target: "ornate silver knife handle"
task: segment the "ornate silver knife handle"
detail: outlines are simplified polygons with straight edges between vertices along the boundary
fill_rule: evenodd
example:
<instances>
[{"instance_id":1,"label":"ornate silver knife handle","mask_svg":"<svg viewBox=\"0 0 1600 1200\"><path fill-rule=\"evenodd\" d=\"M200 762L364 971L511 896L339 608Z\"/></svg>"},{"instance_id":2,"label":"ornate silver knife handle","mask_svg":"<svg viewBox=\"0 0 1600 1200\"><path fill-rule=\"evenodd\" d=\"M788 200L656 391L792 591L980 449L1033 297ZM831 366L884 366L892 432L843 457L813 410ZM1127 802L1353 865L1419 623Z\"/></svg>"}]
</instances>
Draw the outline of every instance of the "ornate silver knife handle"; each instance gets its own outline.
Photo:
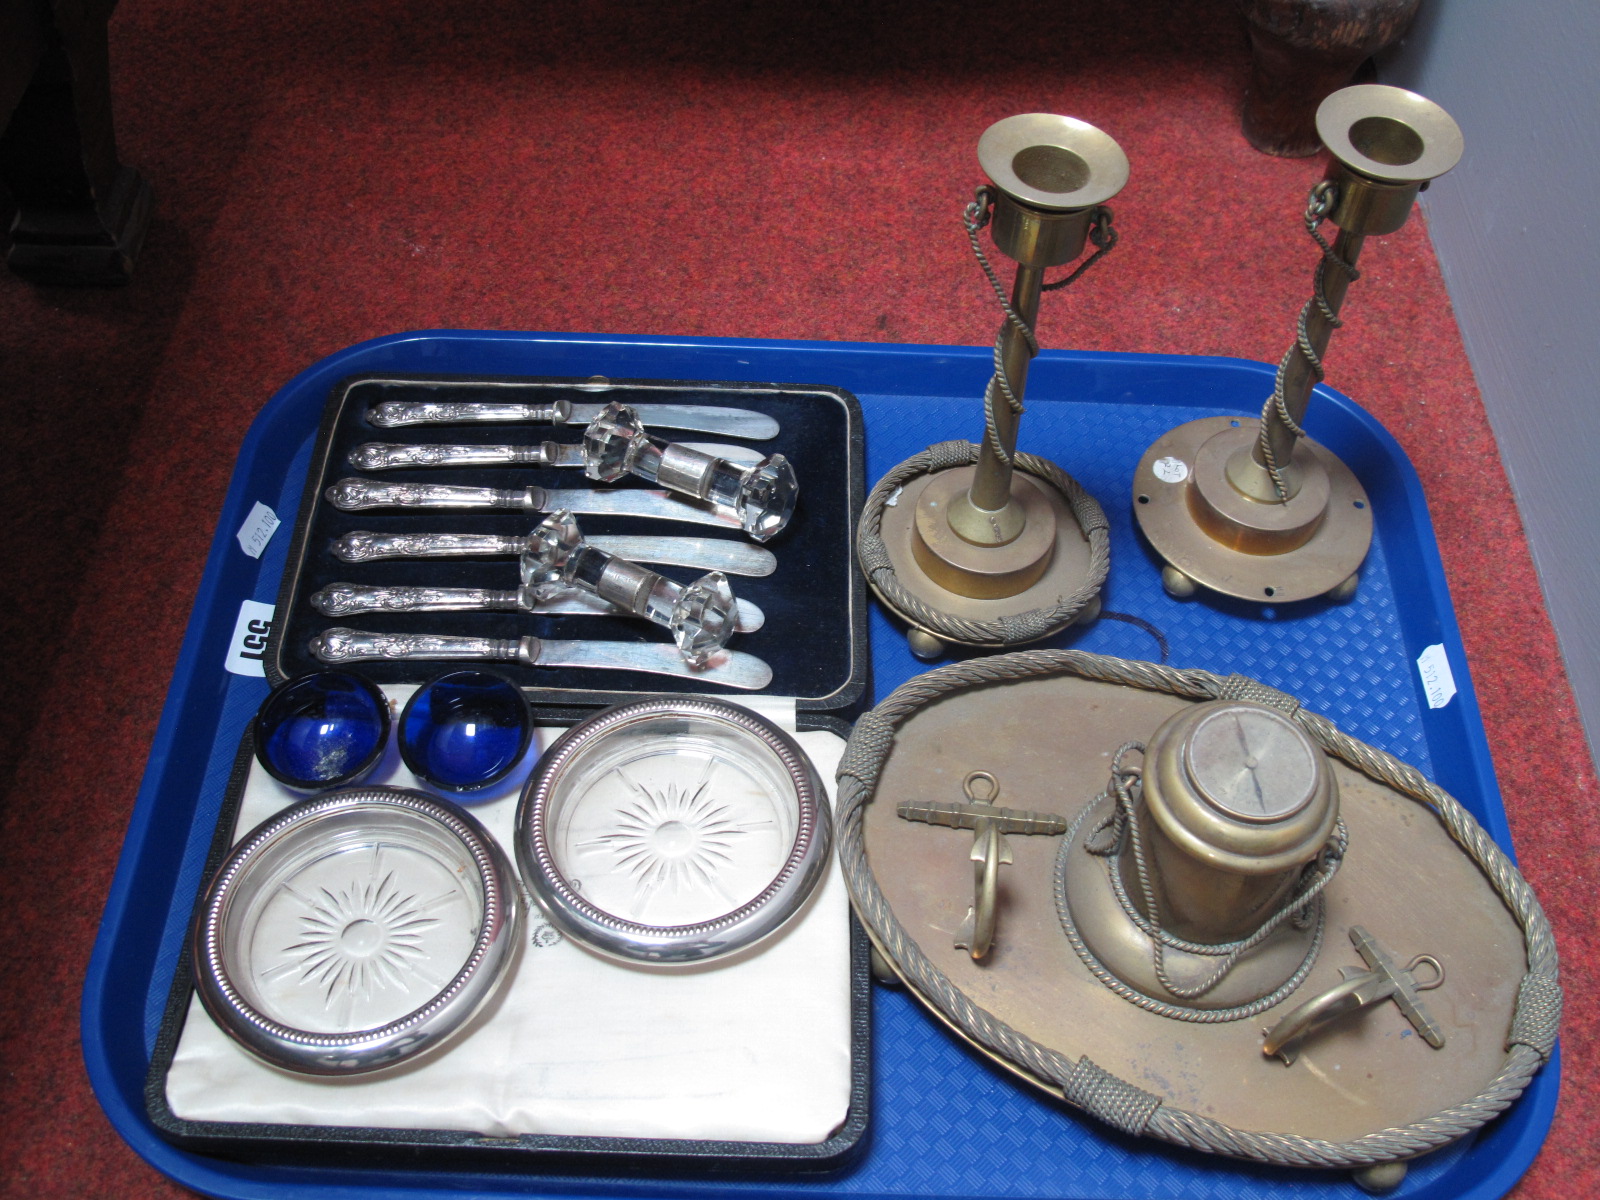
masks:
<instances>
[{"instance_id":1,"label":"ornate silver knife handle","mask_svg":"<svg viewBox=\"0 0 1600 1200\"><path fill-rule=\"evenodd\" d=\"M472 401L465 402L386 401L369 408L368 417L370 424L386 428L420 424L500 423L517 422L565 424L570 416L571 404L567 401L557 401L547 404Z\"/></svg>"},{"instance_id":2,"label":"ornate silver knife handle","mask_svg":"<svg viewBox=\"0 0 1600 1200\"><path fill-rule=\"evenodd\" d=\"M526 444L462 445L458 444L410 444L373 442L357 446L349 455L350 463L361 470L383 470L410 467L454 466L459 467L522 465L537 466L583 466L582 446L549 442Z\"/></svg>"},{"instance_id":3,"label":"ornate silver knife handle","mask_svg":"<svg viewBox=\"0 0 1600 1200\"><path fill-rule=\"evenodd\" d=\"M351 531L334 540L331 551L344 562L359 563L383 559L423 557L466 557L520 555L527 546L528 536L455 533L401 533L389 534L364 531Z\"/></svg>"},{"instance_id":4,"label":"ornate silver knife handle","mask_svg":"<svg viewBox=\"0 0 1600 1200\"><path fill-rule=\"evenodd\" d=\"M558 400L543 404L499 401L384 401L368 409L369 424L382 428L427 424L526 423L562 425L588 425L603 409L605 405ZM709 405L646 402L635 407L649 425L766 441L779 435L779 423L771 417L752 410Z\"/></svg>"},{"instance_id":5,"label":"ornate silver knife handle","mask_svg":"<svg viewBox=\"0 0 1600 1200\"><path fill-rule=\"evenodd\" d=\"M351 564L402 558L520 557L531 545L529 536L451 532L383 533L361 530L348 532L334 539L329 547L336 557ZM726 539L598 535L590 540L594 546L611 554L640 561L697 568L747 576L768 576L776 569L776 557L764 548Z\"/></svg>"},{"instance_id":6,"label":"ornate silver knife handle","mask_svg":"<svg viewBox=\"0 0 1600 1200\"><path fill-rule=\"evenodd\" d=\"M350 451L349 462L356 468L374 471L408 467L542 466L586 469L588 462L583 444L545 441L541 443L458 444L365 443ZM766 461L758 451L742 446L695 442L682 444L689 450L706 457L720 459L739 469Z\"/></svg>"},{"instance_id":7,"label":"ornate silver knife handle","mask_svg":"<svg viewBox=\"0 0 1600 1200\"><path fill-rule=\"evenodd\" d=\"M538 513L563 509L581 513L631 516L741 529L741 518L730 511L686 500L663 490L635 488L590 490L529 488L513 489L382 481L347 476L328 487L324 494L333 505L346 512L371 509L486 510L517 510Z\"/></svg>"},{"instance_id":8,"label":"ornate silver knife handle","mask_svg":"<svg viewBox=\"0 0 1600 1200\"><path fill-rule=\"evenodd\" d=\"M345 511L401 507L405 508L451 510L543 510L544 506L543 488L498 489L472 486L386 482L350 477L340 480L326 489L325 496L336 507Z\"/></svg>"},{"instance_id":9,"label":"ornate silver knife handle","mask_svg":"<svg viewBox=\"0 0 1600 1200\"><path fill-rule=\"evenodd\" d=\"M313 654L321 661L332 664L378 660L458 660L515 662L519 660L519 639L500 639L453 635L392 634L373 633L334 627L311 640Z\"/></svg>"},{"instance_id":10,"label":"ornate silver knife handle","mask_svg":"<svg viewBox=\"0 0 1600 1200\"><path fill-rule=\"evenodd\" d=\"M336 617L373 612L472 611L513 611L519 608L517 591L457 587L387 586L334 583L310 596L310 603L326 616Z\"/></svg>"}]
</instances>

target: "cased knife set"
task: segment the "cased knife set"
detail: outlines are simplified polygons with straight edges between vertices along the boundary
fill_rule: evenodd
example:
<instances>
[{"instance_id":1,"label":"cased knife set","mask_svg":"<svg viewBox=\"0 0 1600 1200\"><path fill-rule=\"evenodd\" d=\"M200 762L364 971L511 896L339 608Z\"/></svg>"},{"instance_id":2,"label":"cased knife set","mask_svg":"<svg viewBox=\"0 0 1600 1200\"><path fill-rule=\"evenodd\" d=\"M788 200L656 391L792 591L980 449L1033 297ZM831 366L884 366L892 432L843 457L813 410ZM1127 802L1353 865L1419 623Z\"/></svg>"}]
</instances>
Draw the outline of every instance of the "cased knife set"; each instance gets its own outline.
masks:
<instances>
[{"instance_id":1,"label":"cased knife set","mask_svg":"<svg viewBox=\"0 0 1600 1200\"><path fill-rule=\"evenodd\" d=\"M274 682L323 667L312 645L333 630L516 642L531 636L552 646L541 659L507 649L498 665L545 703L595 703L659 690L729 695L748 690L795 698L800 709L842 709L859 699L865 682L864 610L850 550L863 479L859 405L846 393L834 388L582 380L508 380L407 377L350 379L332 397L313 458L280 597L268 668ZM516 609L528 536L556 511L569 510L586 541L685 585L720 569L744 614L726 643L729 654L751 656L770 668L770 680L722 685L715 670L660 677L647 670L588 669L561 655L563 644L601 642L671 651L667 632L566 589L578 612ZM655 440L714 449L750 465L780 455L799 478L798 496L781 531L762 541L742 530L738 507L694 498L631 474L601 483L581 469L585 432L612 402L630 406ZM393 599L399 589L471 589L460 605L484 605L483 592L500 593L495 611L436 611ZM376 650L358 666L378 683L420 679L440 662L382 657ZM500 448L534 448L525 458L566 458L570 466L510 461L500 465L428 465L429 452L447 447L457 459L514 459ZM338 611L326 599L341 584L375 596L362 611ZM408 448L386 457L404 464L374 469L374 445Z\"/></svg>"}]
</instances>

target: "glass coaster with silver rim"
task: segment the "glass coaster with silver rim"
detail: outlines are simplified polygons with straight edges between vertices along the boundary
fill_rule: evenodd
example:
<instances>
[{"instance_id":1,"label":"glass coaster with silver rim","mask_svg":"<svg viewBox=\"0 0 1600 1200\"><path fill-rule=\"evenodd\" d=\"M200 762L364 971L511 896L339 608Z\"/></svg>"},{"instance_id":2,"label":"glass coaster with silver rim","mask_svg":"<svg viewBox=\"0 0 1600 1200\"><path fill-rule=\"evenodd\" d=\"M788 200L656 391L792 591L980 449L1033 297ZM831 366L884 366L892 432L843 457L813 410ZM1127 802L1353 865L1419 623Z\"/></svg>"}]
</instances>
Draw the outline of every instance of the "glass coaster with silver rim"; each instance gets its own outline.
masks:
<instances>
[{"instance_id":1,"label":"glass coaster with silver rim","mask_svg":"<svg viewBox=\"0 0 1600 1200\"><path fill-rule=\"evenodd\" d=\"M451 803L406 788L360 787L318 796L271 817L239 842L211 882L190 942L198 997L218 1025L252 1053L277 1067L318 1075L345 1075L380 1069L430 1049L457 1033L505 979L516 949L520 900L509 860L479 822Z\"/></svg>"},{"instance_id":2,"label":"glass coaster with silver rim","mask_svg":"<svg viewBox=\"0 0 1600 1200\"><path fill-rule=\"evenodd\" d=\"M523 881L554 925L576 941L616 959L657 964L686 964L716 959L755 944L780 929L802 906L826 870L831 843L831 823L825 791L812 763L792 738L752 711L712 700L683 698L639 701L607 710L572 727L547 750L524 790L517 816L516 850Z\"/></svg>"}]
</instances>

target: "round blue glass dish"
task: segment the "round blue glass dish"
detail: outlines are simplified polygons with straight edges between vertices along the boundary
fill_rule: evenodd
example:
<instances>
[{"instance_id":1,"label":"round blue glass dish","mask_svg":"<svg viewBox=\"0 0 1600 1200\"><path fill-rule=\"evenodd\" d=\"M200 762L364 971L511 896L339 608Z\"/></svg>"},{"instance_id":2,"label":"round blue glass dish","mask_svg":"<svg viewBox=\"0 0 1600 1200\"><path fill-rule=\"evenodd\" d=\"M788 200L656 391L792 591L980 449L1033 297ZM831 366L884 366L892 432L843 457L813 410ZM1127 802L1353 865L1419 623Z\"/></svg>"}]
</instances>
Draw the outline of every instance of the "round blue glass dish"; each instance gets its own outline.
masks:
<instances>
[{"instance_id":1,"label":"round blue glass dish","mask_svg":"<svg viewBox=\"0 0 1600 1200\"><path fill-rule=\"evenodd\" d=\"M383 757L390 725L389 700L373 682L347 671L329 670L300 675L276 687L259 709L253 724L256 758L274 779L298 791L315 791L354 784L364 778Z\"/></svg>"},{"instance_id":2,"label":"round blue glass dish","mask_svg":"<svg viewBox=\"0 0 1600 1200\"><path fill-rule=\"evenodd\" d=\"M521 689L508 679L494 673L477 670L456 670L440 675L424 684L409 700L400 717L399 742L402 761L416 777L449 792L479 791L503 780L521 760L532 736L532 715Z\"/></svg>"}]
</instances>

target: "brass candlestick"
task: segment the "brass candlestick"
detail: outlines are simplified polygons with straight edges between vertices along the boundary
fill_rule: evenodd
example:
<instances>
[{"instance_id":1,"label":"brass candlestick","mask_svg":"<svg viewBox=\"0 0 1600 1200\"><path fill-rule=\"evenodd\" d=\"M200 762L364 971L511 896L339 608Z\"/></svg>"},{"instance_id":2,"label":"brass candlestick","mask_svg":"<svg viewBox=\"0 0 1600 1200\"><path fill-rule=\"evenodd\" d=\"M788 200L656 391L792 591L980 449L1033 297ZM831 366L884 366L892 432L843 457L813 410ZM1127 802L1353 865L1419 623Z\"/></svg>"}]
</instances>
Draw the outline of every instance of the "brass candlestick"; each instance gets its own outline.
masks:
<instances>
[{"instance_id":1,"label":"brass candlestick","mask_svg":"<svg viewBox=\"0 0 1600 1200\"><path fill-rule=\"evenodd\" d=\"M1321 596L1340 601L1353 596L1371 539L1373 515L1366 493L1346 464L1306 435L1301 425L1313 387L1324 376L1323 359L1366 237L1394 232L1405 224L1419 189L1454 166L1462 153L1462 135L1449 114L1425 98L1392 86L1358 85L1331 94L1317 110L1317 128L1332 157L1325 179L1312 190L1305 218L1307 228L1322 250L1312 297L1299 316L1296 341L1281 361L1273 392L1259 420L1208 417L1171 430L1147 450L1134 477L1135 518L1164 562L1163 585L1174 597L1188 597L1201 587L1242 599L1279 603ZM1340 228L1331 246L1318 230L1325 219Z\"/></svg>"},{"instance_id":2,"label":"brass candlestick","mask_svg":"<svg viewBox=\"0 0 1600 1200\"><path fill-rule=\"evenodd\" d=\"M1115 244L1110 212L1103 207L1127 182L1128 161L1112 137L1079 120L1048 114L1026 114L999 121L984 133L977 148L980 165L990 180L967 211L968 237L1007 317L995 345L995 370L985 394L986 431L981 444L957 441L938 444L891 470L872 492L863 513L857 553L878 597L908 623L911 649L922 658L936 657L948 643L995 646L1030 642L1098 613L1098 593L1110 560L1106 521L1098 504L1055 464L1017 451L1018 427L1029 364L1039 348L1034 331L1042 291L1070 282ZM997 248L1018 263L1009 301L977 238L986 223ZM1046 286L1043 272L1076 259L1091 240L1098 252L1065 279Z\"/></svg>"}]
</instances>

